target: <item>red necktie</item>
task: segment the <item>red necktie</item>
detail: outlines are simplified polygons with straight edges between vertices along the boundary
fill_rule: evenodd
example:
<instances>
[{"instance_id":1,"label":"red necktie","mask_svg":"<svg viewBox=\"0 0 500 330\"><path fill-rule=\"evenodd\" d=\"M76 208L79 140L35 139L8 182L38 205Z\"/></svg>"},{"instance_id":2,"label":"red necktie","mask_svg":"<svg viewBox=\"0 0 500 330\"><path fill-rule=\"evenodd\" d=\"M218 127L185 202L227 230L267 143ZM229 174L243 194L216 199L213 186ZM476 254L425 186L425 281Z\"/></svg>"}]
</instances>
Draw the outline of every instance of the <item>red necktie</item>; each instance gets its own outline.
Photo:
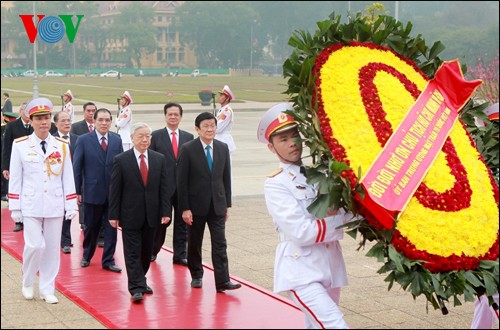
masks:
<instances>
[{"instance_id":1,"label":"red necktie","mask_svg":"<svg viewBox=\"0 0 500 330\"><path fill-rule=\"evenodd\" d=\"M142 154L139 156L141 160L140 163L140 171L144 185L146 186L147 185L148 169L145 160L145 156L146 155Z\"/></svg>"},{"instance_id":2,"label":"red necktie","mask_svg":"<svg viewBox=\"0 0 500 330\"><path fill-rule=\"evenodd\" d=\"M172 145L175 158L177 158L178 152L178 143L176 137L176 132L174 131L170 134L172 134Z\"/></svg>"},{"instance_id":3,"label":"red necktie","mask_svg":"<svg viewBox=\"0 0 500 330\"><path fill-rule=\"evenodd\" d=\"M89 132L92 133L94 129L92 124L90 125L89 126Z\"/></svg>"},{"instance_id":4,"label":"red necktie","mask_svg":"<svg viewBox=\"0 0 500 330\"><path fill-rule=\"evenodd\" d=\"M108 151L107 150L106 138L104 136L102 137L101 138L101 146L104 151Z\"/></svg>"}]
</instances>

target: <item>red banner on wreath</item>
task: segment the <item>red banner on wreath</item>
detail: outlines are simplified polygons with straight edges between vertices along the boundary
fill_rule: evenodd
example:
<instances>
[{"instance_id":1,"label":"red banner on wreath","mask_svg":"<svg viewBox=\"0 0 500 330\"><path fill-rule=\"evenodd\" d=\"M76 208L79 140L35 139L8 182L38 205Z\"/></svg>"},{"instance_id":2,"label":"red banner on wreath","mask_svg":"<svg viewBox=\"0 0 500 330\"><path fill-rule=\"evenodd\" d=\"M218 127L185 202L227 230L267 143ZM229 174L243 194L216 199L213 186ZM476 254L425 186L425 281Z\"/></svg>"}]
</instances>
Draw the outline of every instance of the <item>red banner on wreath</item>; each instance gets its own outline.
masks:
<instances>
[{"instance_id":1,"label":"red banner on wreath","mask_svg":"<svg viewBox=\"0 0 500 330\"><path fill-rule=\"evenodd\" d=\"M421 94L397 129L388 141L361 181L362 186L366 193L363 202L365 206L385 228L389 229L393 227L395 218L402 212L420 184L437 156L457 119L460 110L470 98L477 87L481 84L480 79L468 82L464 80L458 60L449 62L444 62L435 75L434 79L430 80L425 89Z\"/></svg>"}]
</instances>

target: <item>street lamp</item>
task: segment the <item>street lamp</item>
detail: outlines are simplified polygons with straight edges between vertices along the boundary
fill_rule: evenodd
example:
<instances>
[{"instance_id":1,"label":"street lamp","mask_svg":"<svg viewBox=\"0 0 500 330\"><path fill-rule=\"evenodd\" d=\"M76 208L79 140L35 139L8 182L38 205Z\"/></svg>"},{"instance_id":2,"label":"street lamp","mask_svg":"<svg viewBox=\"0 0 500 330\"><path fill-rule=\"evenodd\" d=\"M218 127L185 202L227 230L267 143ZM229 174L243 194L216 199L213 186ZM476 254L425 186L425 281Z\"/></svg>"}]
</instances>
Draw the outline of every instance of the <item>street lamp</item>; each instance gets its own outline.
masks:
<instances>
[{"instance_id":1,"label":"street lamp","mask_svg":"<svg viewBox=\"0 0 500 330\"><path fill-rule=\"evenodd\" d=\"M38 98L39 94L38 84L37 61L37 41L36 36L33 45L33 53L34 65L33 86L33 98ZM34 19L36 23L36 14L35 1L33 1L33 9Z\"/></svg>"},{"instance_id":2,"label":"street lamp","mask_svg":"<svg viewBox=\"0 0 500 330\"><path fill-rule=\"evenodd\" d=\"M251 74L253 66L253 24L255 21L255 20L251 22L250 39L250 63L249 72L249 76L251 76Z\"/></svg>"}]
</instances>

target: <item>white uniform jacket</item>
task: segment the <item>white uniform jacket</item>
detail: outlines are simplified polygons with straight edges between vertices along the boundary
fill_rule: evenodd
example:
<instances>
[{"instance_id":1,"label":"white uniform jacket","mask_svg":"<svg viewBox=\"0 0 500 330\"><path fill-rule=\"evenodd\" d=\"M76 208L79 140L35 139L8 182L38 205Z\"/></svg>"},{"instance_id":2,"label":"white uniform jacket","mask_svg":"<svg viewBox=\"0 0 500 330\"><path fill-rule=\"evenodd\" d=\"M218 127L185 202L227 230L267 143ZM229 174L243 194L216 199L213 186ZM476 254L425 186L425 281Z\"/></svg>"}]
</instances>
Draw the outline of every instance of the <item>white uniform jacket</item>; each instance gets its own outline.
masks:
<instances>
[{"instance_id":1,"label":"white uniform jacket","mask_svg":"<svg viewBox=\"0 0 500 330\"><path fill-rule=\"evenodd\" d=\"M339 211L336 215L319 219L308 212L307 208L314 200L317 194L316 189L311 185L307 184L306 179L300 172L300 166L280 163L281 172L265 180L265 197L267 207L280 238L280 242L276 249L274 273L274 292L280 292L289 290L315 282L320 283L326 287L339 287L347 285L347 274L339 240L343 238L343 230L334 229L352 218L352 214Z\"/></svg>"},{"instance_id":2,"label":"white uniform jacket","mask_svg":"<svg viewBox=\"0 0 500 330\"><path fill-rule=\"evenodd\" d=\"M229 105L229 103L218 110L216 117L217 121L217 125L216 134L215 138L227 144L230 152L231 154L236 148L231 132L233 128L234 124L234 115L233 111Z\"/></svg>"},{"instance_id":3,"label":"white uniform jacket","mask_svg":"<svg viewBox=\"0 0 500 330\"><path fill-rule=\"evenodd\" d=\"M121 138L123 144L128 144L132 143L130 135L131 134L132 118L132 112L129 106L120 109L119 113L117 119L116 117L115 125L118 129L118 131L117 131Z\"/></svg>"},{"instance_id":4,"label":"white uniform jacket","mask_svg":"<svg viewBox=\"0 0 500 330\"><path fill-rule=\"evenodd\" d=\"M47 144L45 155L40 147L40 140L33 134L16 139L13 144L10 164L9 197L9 210L21 210L23 217L64 217L65 211L78 210L73 170L68 143L62 139L49 135L46 140Z\"/></svg>"},{"instance_id":5,"label":"white uniform jacket","mask_svg":"<svg viewBox=\"0 0 500 330\"><path fill-rule=\"evenodd\" d=\"M63 111L69 114L71 122L72 124L74 121L74 108L71 102L67 102L63 107Z\"/></svg>"}]
</instances>

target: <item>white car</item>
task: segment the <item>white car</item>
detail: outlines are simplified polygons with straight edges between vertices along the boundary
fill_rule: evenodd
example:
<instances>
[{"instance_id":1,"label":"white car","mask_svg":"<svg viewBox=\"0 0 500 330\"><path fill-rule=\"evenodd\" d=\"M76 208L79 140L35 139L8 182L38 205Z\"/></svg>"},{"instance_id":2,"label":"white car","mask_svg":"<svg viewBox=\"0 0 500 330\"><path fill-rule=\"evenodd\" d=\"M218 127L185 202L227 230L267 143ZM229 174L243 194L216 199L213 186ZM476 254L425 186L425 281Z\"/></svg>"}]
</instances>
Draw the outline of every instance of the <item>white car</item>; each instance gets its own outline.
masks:
<instances>
[{"instance_id":1,"label":"white car","mask_svg":"<svg viewBox=\"0 0 500 330\"><path fill-rule=\"evenodd\" d=\"M35 70L28 70L21 74L21 76L28 77L34 77L35 72L33 71Z\"/></svg>"},{"instance_id":2,"label":"white car","mask_svg":"<svg viewBox=\"0 0 500 330\"><path fill-rule=\"evenodd\" d=\"M118 71L111 70L104 73L102 73L101 72L100 77L118 77L119 73Z\"/></svg>"},{"instance_id":3,"label":"white car","mask_svg":"<svg viewBox=\"0 0 500 330\"><path fill-rule=\"evenodd\" d=\"M46 77L62 77L65 76L61 73L54 71L46 71L45 74Z\"/></svg>"}]
</instances>

